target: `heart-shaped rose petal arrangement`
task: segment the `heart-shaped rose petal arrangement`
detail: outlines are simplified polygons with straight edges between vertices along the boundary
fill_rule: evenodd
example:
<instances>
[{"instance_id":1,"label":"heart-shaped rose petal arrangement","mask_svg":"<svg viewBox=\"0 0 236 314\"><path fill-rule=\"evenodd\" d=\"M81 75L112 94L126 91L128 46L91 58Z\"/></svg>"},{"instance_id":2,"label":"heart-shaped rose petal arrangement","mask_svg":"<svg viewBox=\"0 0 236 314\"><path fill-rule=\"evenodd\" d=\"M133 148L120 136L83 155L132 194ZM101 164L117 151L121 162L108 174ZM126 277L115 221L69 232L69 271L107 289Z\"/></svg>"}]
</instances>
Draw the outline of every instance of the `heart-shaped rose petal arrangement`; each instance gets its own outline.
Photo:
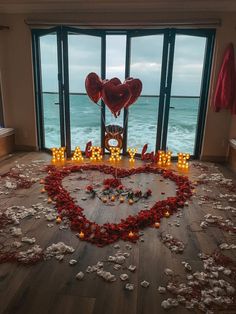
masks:
<instances>
[{"instance_id":1,"label":"heart-shaped rose petal arrangement","mask_svg":"<svg viewBox=\"0 0 236 314\"><path fill-rule=\"evenodd\" d=\"M152 226L166 216L167 210L170 215L177 211L177 209L183 207L187 199L191 198L192 192L192 187L188 177L175 174L173 171L158 168L153 166L147 165L132 169L116 168L104 164L98 165L88 164L86 165L69 165L61 168L53 166L48 166L47 169L48 174L45 179L45 188L49 196L55 202L58 213L61 218L66 217L69 219L72 230L84 234L82 239L101 247L121 239L134 242L139 238L139 231L145 227ZM76 205L74 200L63 186L62 181L65 177L75 172L81 172L85 173L86 170L92 170L111 175L114 177L122 178L136 174L143 173L152 173L161 175L165 179L169 179L175 182L177 186L176 195L173 197L169 197L165 200L156 201L154 205L149 209L142 210L137 214L121 220L120 223L107 223L100 225L88 219L84 214L84 210L80 205Z\"/></svg>"},{"instance_id":2,"label":"heart-shaped rose petal arrangement","mask_svg":"<svg viewBox=\"0 0 236 314\"><path fill-rule=\"evenodd\" d=\"M102 80L97 74L92 72L86 78L85 82L85 86L87 94L93 102L97 103L99 100L101 98L116 118L120 112L123 108L127 108L133 104L137 100L141 93L142 89L142 83L139 79L135 79L130 77L126 79L123 84L118 78L113 78L109 80Z\"/></svg>"}]
</instances>

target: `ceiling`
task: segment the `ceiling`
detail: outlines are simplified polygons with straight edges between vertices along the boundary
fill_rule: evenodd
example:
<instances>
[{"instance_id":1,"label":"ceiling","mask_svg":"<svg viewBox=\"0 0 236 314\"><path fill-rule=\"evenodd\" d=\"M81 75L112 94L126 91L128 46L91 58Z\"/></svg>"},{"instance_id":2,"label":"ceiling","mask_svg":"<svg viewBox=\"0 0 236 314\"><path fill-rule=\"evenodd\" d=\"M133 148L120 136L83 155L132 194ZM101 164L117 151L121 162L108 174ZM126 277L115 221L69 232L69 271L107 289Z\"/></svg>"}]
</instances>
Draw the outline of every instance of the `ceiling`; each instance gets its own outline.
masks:
<instances>
[{"instance_id":1,"label":"ceiling","mask_svg":"<svg viewBox=\"0 0 236 314\"><path fill-rule=\"evenodd\" d=\"M131 13L142 12L146 13L177 12L236 12L236 0L0 0L0 13L75 13L91 13L95 12L102 13L116 12L117 13L122 12Z\"/></svg>"}]
</instances>

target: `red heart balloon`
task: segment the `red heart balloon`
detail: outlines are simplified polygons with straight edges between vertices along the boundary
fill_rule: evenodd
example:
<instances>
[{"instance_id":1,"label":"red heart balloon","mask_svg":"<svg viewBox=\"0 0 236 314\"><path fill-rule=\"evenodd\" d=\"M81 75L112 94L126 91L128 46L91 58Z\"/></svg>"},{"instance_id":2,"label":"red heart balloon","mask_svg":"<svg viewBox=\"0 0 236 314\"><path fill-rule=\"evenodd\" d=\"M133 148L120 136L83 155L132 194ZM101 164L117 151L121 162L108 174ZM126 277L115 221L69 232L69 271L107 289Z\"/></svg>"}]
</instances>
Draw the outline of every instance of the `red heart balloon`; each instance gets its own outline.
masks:
<instances>
[{"instance_id":1,"label":"red heart balloon","mask_svg":"<svg viewBox=\"0 0 236 314\"><path fill-rule=\"evenodd\" d=\"M101 98L101 94L103 86L103 82L97 74L92 72L93 73L88 74L85 81L85 86L87 94L93 102L97 103L100 98Z\"/></svg>"},{"instance_id":2,"label":"red heart balloon","mask_svg":"<svg viewBox=\"0 0 236 314\"><path fill-rule=\"evenodd\" d=\"M111 82L109 80L104 86L102 90L102 98L104 102L111 111L115 116L129 101L131 97L131 92L129 86L125 84L115 85Z\"/></svg>"},{"instance_id":3,"label":"red heart balloon","mask_svg":"<svg viewBox=\"0 0 236 314\"><path fill-rule=\"evenodd\" d=\"M137 100L140 95L142 91L142 84L141 80L137 79L129 78L125 80L124 84L128 85L131 91L131 97L129 101L125 106L125 108L127 108L131 105Z\"/></svg>"},{"instance_id":4,"label":"red heart balloon","mask_svg":"<svg viewBox=\"0 0 236 314\"><path fill-rule=\"evenodd\" d=\"M107 83L109 80L107 79L105 79L102 81L103 85Z\"/></svg>"},{"instance_id":5,"label":"red heart balloon","mask_svg":"<svg viewBox=\"0 0 236 314\"><path fill-rule=\"evenodd\" d=\"M118 85L122 84L119 78L113 77L115 78L113 78L109 80L112 84L117 85Z\"/></svg>"}]
</instances>

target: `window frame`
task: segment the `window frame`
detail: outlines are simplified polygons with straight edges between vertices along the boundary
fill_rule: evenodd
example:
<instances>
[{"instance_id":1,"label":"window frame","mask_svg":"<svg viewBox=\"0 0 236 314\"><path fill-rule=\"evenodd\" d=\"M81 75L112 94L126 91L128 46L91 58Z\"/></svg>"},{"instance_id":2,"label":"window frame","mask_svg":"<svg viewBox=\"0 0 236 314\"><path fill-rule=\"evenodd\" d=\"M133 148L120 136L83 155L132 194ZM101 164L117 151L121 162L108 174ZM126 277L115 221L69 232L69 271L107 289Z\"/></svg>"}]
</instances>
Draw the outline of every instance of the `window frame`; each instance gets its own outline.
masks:
<instances>
[{"instance_id":1,"label":"window frame","mask_svg":"<svg viewBox=\"0 0 236 314\"><path fill-rule=\"evenodd\" d=\"M106 62L106 35L115 35L126 34L126 40L125 77L129 77L130 71L131 39L135 37L146 36L160 34L164 36L163 40L162 63L160 85L159 105L157 117L156 151L160 149L166 150L171 92L175 44L175 38L177 34L196 36L201 36L206 38L206 47L203 67L197 124L194 154L190 157L195 158L199 158L201 151L208 98L215 37L215 29L180 29L176 28L144 29L82 29L78 27L60 26L49 29L32 29L32 35L33 57L35 92L35 97L37 121L38 139L38 145L41 150L49 150L45 145L45 140L43 117L42 84L40 54L40 43L39 39L41 36L56 32L57 36L58 62L58 81L59 93L60 115L61 139L61 146L66 146L67 157L71 156L70 120L69 97L69 80L68 57L68 33L83 34L101 37L101 78L105 80ZM127 154L128 118L129 110L124 108L123 127L124 125L123 144L123 155ZM101 117L101 144L104 153L105 133L105 117L106 107L102 100Z\"/></svg>"}]
</instances>

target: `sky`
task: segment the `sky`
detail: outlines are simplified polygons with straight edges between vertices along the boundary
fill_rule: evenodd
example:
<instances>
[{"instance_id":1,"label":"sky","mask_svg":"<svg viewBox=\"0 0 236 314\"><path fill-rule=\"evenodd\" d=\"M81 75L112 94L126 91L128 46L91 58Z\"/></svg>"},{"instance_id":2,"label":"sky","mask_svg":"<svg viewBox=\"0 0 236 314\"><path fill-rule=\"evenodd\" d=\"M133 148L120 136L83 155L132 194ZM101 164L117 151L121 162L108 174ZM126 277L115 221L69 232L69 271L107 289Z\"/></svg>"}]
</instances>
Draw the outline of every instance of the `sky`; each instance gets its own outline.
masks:
<instances>
[{"instance_id":1,"label":"sky","mask_svg":"<svg viewBox=\"0 0 236 314\"><path fill-rule=\"evenodd\" d=\"M200 96L202 72L206 41L205 38L183 35L176 35L174 64L173 68L172 91L172 96ZM135 78L139 78L143 84L142 95L159 95L160 89L160 81L162 61L163 35L149 35L151 36L136 37L131 39L131 52L130 75ZM94 72L100 75L101 71L101 38L88 35L69 35L68 41L69 79L70 92L75 93L85 93L85 78L90 72ZM58 84L57 79L58 75L57 56L57 41L55 35L47 35L42 37L40 42L41 52L42 75L43 91L47 91L58 92ZM123 82L125 78L125 59L126 39L126 35L107 35L106 42L106 78L118 77Z\"/></svg>"}]
</instances>

